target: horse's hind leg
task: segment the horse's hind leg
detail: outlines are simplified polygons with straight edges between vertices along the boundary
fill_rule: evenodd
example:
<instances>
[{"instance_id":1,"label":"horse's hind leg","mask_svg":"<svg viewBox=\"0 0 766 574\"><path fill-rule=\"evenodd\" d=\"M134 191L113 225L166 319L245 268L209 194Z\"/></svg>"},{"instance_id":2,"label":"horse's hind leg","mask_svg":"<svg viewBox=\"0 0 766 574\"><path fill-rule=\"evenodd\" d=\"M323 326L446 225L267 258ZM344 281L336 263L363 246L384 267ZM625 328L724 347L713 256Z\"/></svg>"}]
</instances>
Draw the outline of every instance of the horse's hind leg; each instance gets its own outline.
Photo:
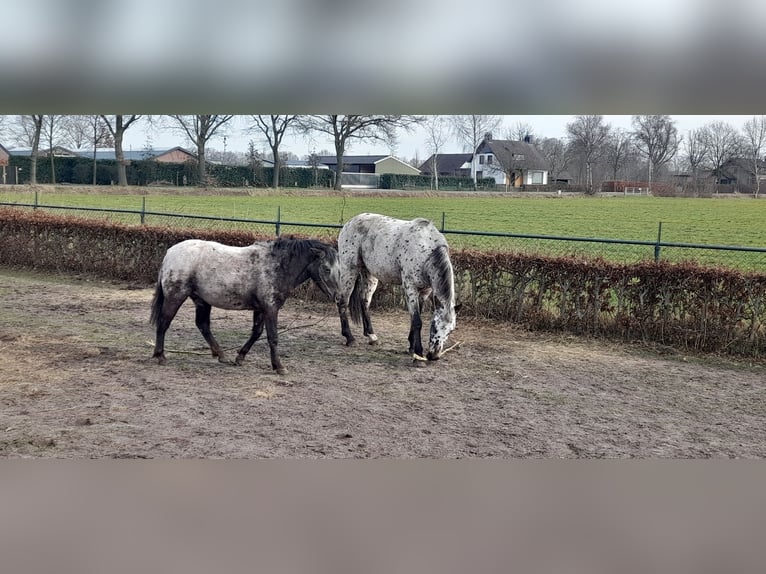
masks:
<instances>
[{"instance_id":1,"label":"horse's hind leg","mask_svg":"<svg viewBox=\"0 0 766 574\"><path fill-rule=\"evenodd\" d=\"M262 334L264 327L264 322L265 318L263 313L257 310L253 313L253 329L250 337L240 349L236 358L235 363L237 365L241 365L244 360L246 355L250 350L252 346Z\"/></svg>"},{"instance_id":2,"label":"horse's hind leg","mask_svg":"<svg viewBox=\"0 0 766 574\"><path fill-rule=\"evenodd\" d=\"M361 310L364 334L369 340L369 344L373 345L378 344L378 338L373 329L369 311L372 297L379 283L378 279L368 273L362 273L363 283L362 300L363 304Z\"/></svg>"},{"instance_id":3,"label":"horse's hind leg","mask_svg":"<svg viewBox=\"0 0 766 574\"><path fill-rule=\"evenodd\" d=\"M192 296L196 308L195 317L195 323L211 350L213 357L217 357L220 362L225 362L224 353L219 344L212 334L210 326L211 305L198 297Z\"/></svg>"},{"instance_id":4,"label":"horse's hind leg","mask_svg":"<svg viewBox=\"0 0 766 574\"><path fill-rule=\"evenodd\" d=\"M265 324L270 351L271 363L274 370L281 375L287 374L287 370L282 364L278 355L278 341L277 320L278 310L275 310L266 312L265 320Z\"/></svg>"}]
</instances>

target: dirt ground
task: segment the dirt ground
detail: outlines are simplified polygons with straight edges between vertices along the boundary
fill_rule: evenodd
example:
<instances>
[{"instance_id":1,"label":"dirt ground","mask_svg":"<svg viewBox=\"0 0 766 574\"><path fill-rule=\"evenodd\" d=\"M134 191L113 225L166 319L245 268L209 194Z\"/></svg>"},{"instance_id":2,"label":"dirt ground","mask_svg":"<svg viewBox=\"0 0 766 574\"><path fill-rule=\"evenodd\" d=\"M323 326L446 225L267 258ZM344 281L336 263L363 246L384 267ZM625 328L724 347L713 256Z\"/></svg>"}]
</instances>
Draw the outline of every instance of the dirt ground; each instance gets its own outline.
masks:
<instances>
[{"instance_id":1,"label":"dirt ground","mask_svg":"<svg viewBox=\"0 0 766 574\"><path fill-rule=\"evenodd\" d=\"M513 326L460 318L450 341L463 344L436 363L417 365L406 354L408 322L406 311L376 312L372 318L382 344L370 347L362 340L354 347L344 347L334 306L289 299L280 315L280 353L289 373L281 377L271 371L266 340L258 340L242 366L223 364L212 358L194 324L193 304L186 302L170 328L166 342L168 361L163 367L151 359L153 330L148 321L152 289L89 279L0 270L0 457L110 458L570 458L760 458L766 456L766 367L708 357L687 357L671 352L549 333L530 333ZM212 329L225 349L236 349L248 337L250 313L213 309Z\"/></svg>"}]
</instances>

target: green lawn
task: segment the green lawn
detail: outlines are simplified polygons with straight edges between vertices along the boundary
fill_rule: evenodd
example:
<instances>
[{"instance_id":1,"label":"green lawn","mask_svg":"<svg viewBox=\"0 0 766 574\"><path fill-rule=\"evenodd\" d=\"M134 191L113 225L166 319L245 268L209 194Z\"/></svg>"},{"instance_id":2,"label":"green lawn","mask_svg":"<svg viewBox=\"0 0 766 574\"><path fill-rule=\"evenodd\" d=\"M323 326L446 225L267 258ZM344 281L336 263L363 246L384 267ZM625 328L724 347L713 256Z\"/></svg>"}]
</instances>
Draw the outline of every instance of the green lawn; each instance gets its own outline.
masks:
<instances>
[{"instance_id":1,"label":"green lawn","mask_svg":"<svg viewBox=\"0 0 766 574\"><path fill-rule=\"evenodd\" d=\"M639 197L512 197L462 196L416 197L342 196L330 192L325 196L303 195L294 192L245 196L150 195L146 197L146 211L274 221L279 208L281 221L322 224L338 224L361 212L370 211L403 218L428 217L441 226L443 213L446 230L460 230L649 241L656 240L660 221L663 241L702 244L766 247L766 201L747 198L722 198L706 199ZM142 197L137 195L55 193L39 193L39 204L141 210ZM617 251L629 258L647 258L653 255L646 247L599 245L567 242L559 243L555 251L566 253L601 253L608 259ZM495 239L449 234L450 243L460 247L537 249L539 241ZM677 249L675 257L667 247L663 253L664 257L698 259L703 252ZM0 191L0 201L33 201L33 195ZM717 252L714 260L731 255L740 260L742 253ZM138 223L137 216L114 216L122 221ZM150 224L170 224L150 216L145 221ZM233 227L231 222L218 222L218 226ZM766 254L754 254L762 261L766 262ZM282 232L299 231L286 225ZM273 230L273 226L265 226L266 231ZM210 225L206 221L194 225ZM544 242L549 248L554 242Z\"/></svg>"}]
</instances>

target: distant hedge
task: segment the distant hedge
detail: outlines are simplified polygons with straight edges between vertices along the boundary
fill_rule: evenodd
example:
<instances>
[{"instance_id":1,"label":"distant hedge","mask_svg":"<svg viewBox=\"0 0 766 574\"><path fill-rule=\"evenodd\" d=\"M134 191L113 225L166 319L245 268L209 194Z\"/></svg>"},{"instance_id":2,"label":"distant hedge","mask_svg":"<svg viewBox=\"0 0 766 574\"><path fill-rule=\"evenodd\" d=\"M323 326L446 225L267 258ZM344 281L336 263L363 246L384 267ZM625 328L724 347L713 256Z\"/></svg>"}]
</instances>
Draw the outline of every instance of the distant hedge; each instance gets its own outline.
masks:
<instances>
[{"instance_id":1,"label":"distant hedge","mask_svg":"<svg viewBox=\"0 0 766 574\"><path fill-rule=\"evenodd\" d=\"M410 188L423 189L430 189L433 185L433 181L430 175L389 174L389 173L380 175L380 188L385 189L406 189ZM473 190L473 180L467 177L447 176L439 176L439 187L444 189L469 190ZM477 189L484 190L491 190L496 188L496 184L494 178L479 178L477 181Z\"/></svg>"},{"instance_id":2,"label":"distant hedge","mask_svg":"<svg viewBox=\"0 0 766 574\"><path fill-rule=\"evenodd\" d=\"M647 341L681 349L762 358L766 356L766 275L685 264L658 263L618 264L602 260L546 257L512 253L489 253L464 250L452 252L458 301L464 304L460 314L513 322L534 329L560 330L579 334L604 336L626 341ZM268 237L244 232L191 230L123 225L9 208L0 209L0 264L65 273L81 273L152 285L167 247L192 236L240 246ZM404 306L404 299L400 287L380 286L373 301L376 307ZM326 298L308 286L301 291L304 296Z\"/></svg>"}]
</instances>

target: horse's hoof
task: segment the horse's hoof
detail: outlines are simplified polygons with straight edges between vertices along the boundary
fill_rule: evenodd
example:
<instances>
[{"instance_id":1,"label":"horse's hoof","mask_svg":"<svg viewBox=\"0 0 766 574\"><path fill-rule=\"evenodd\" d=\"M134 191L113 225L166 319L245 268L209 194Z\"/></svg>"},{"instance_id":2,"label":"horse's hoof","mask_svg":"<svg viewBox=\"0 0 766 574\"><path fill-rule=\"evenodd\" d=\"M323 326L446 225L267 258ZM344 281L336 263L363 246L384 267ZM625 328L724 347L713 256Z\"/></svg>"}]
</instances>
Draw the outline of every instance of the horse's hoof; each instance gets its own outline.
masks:
<instances>
[{"instance_id":1,"label":"horse's hoof","mask_svg":"<svg viewBox=\"0 0 766 574\"><path fill-rule=\"evenodd\" d=\"M355 346L355 340L353 339L351 339L346 341L345 345L349 347Z\"/></svg>"},{"instance_id":2,"label":"horse's hoof","mask_svg":"<svg viewBox=\"0 0 766 574\"><path fill-rule=\"evenodd\" d=\"M166 360L165 356L155 356L154 359L156 359L158 365L162 365L166 364Z\"/></svg>"},{"instance_id":3,"label":"horse's hoof","mask_svg":"<svg viewBox=\"0 0 766 574\"><path fill-rule=\"evenodd\" d=\"M245 357L242 355L240 355L238 354L233 364L236 366L241 366L244 361Z\"/></svg>"},{"instance_id":4,"label":"horse's hoof","mask_svg":"<svg viewBox=\"0 0 766 574\"><path fill-rule=\"evenodd\" d=\"M279 367L275 369L275 372L280 375L284 375L288 374L288 370L284 367Z\"/></svg>"},{"instance_id":5,"label":"horse's hoof","mask_svg":"<svg viewBox=\"0 0 766 574\"><path fill-rule=\"evenodd\" d=\"M228 362L225 357L223 353L219 353L217 356L219 362L224 364Z\"/></svg>"}]
</instances>

